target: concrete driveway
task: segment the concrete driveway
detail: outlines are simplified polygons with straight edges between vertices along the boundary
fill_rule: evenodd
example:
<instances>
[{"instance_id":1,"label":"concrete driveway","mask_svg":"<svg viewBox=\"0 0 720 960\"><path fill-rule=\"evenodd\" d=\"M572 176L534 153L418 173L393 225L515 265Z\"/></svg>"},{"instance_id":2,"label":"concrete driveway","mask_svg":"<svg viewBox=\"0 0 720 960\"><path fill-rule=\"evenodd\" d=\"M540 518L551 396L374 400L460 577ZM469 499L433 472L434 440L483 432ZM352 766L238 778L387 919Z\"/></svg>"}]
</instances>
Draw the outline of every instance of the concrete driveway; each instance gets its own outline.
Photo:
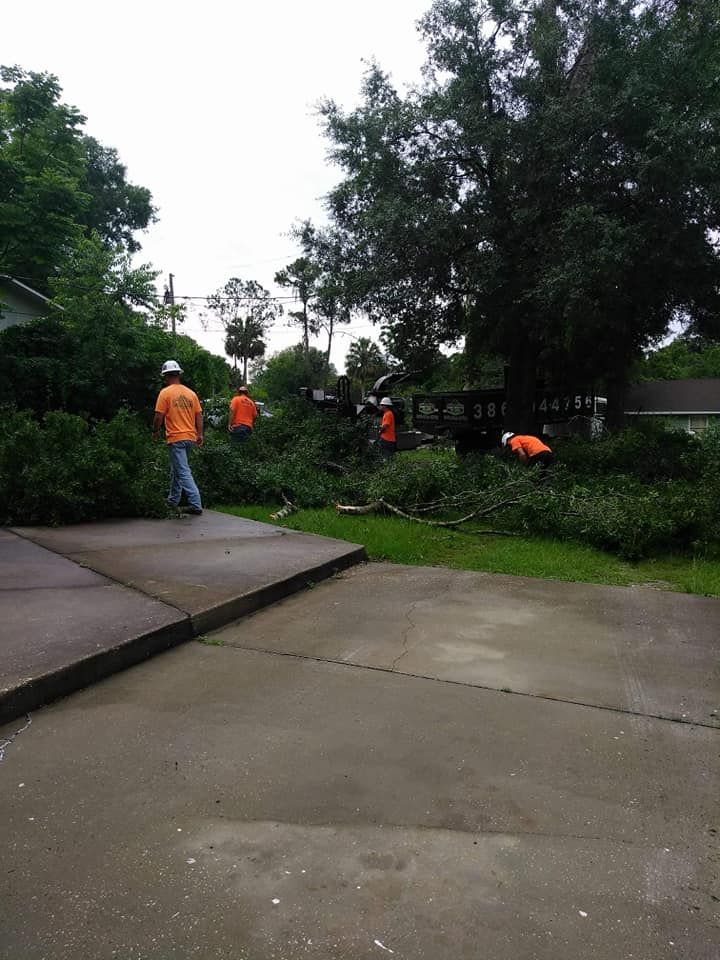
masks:
<instances>
[{"instance_id":1,"label":"concrete driveway","mask_svg":"<svg viewBox=\"0 0 720 960\"><path fill-rule=\"evenodd\" d=\"M717 686L715 680L720 602L659 593L369 564L98 684L33 715L31 724L4 748L0 813L4 834L0 929L0 956L8 960L202 957L233 960L298 960L305 958L436 960L713 960L720 955ZM0 729L6 738L23 724Z\"/></svg>"}]
</instances>

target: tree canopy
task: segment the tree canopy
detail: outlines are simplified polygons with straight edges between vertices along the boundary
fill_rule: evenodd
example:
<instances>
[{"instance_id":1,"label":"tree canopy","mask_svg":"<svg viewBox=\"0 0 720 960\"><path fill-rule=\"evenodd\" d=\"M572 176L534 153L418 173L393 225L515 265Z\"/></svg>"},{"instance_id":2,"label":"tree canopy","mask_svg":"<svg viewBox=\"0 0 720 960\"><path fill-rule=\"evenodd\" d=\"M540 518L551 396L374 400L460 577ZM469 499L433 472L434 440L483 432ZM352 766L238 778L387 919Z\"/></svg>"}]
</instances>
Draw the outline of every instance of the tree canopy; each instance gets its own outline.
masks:
<instances>
[{"instance_id":1,"label":"tree canopy","mask_svg":"<svg viewBox=\"0 0 720 960\"><path fill-rule=\"evenodd\" d=\"M46 73L29 72L17 67L0 67L0 252L0 272L17 276L40 290L48 291L50 277L57 269L68 248L84 236L97 235L105 244L132 252L140 248L135 233L145 228L155 218L149 190L127 182L126 171L115 150L82 133L85 118L77 109L61 102L61 88L56 77Z\"/></svg>"},{"instance_id":2,"label":"tree canopy","mask_svg":"<svg viewBox=\"0 0 720 960\"><path fill-rule=\"evenodd\" d=\"M351 310L342 276L343 262L340 248L332 231L318 230L311 221L307 220L296 225L291 233L302 248L302 255L275 274L275 282L282 286L293 290L301 305L301 310L288 312L291 323L300 325L303 331L302 346L305 351L309 351L309 337L323 332L327 335L326 362L326 381L329 376L333 337L339 324L348 323L351 318Z\"/></svg>"},{"instance_id":3,"label":"tree canopy","mask_svg":"<svg viewBox=\"0 0 720 960\"><path fill-rule=\"evenodd\" d=\"M73 246L62 266L59 278L52 279L53 302L64 309L54 312L50 317L11 327L0 333L0 403L34 411L38 416L56 408L98 419L109 419L123 406L149 414L161 384L159 372L164 360L176 358L185 372L184 380L204 398L228 388L230 372L227 362L203 349L187 335L174 337L154 322L155 306L154 271L147 267L132 268L128 254L110 250L96 238L89 238Z\"/></svg>"},{"instance_id":4,"label":"tree canopy","mask_svg":"<svg viewBox=\"0 0 720 960\"><path fill-rule=\"evenodd\" d=\"M364 397L367 388L386 371L387 362L378 344L367 338L362 337L352 342L346 354L345 367L347 375L358 384L361 393Z\"/></svg>"},{"instance_id":5,"label":"tree canopy","mask_svg":"<svg viewBox=\"0 0 720 960\"><path fill-rule=\"evenodd\" d=\"M262 357L265 352L265 334L283 312L283 307L272 298L269 292L254 280L244 281L235 277L208 298L207 305L222 325L226 333L225 346L226 353L234 359L237 372L237 359L241 360L243 366L242 377L243 383L247 382L248 362Z\"/></svg>"},{"instance_id":6,"label":"tree canopy","mask_svg":"<svg viewBox=\"0 0 720 960\"><path fill-rule=\"evenodd\" d=\"M637 378L645 380L699 378L720 378L720 344L706 342L698 338L690 337L678 337L673 342L648 354L637 366L635 372Z\"/></svg>"},{"instance_id":7,"label":"tree canopy","mask_svg":"<svg viewBox=\"0 0 720 960\"><path fill-rule=\"evenodd\" d=\"M604 382L613 410L622 410L621 391L629 370L641 350L664 336L671 321L691 322L702 332L717 331L720 314L720 257L715 239L720 223L720 158L716 143L720 105L720 20L714 0L686 4L663 0L535 0L437 0L419 25L429 53L421 84L402 96L377 64L366 71L360 107L348 112L329 99L321 108L333 158L345 175L327 199L334 237L343 257L345 293L384 328L397 353L430 355L439 346L465 338L467 355L495 354L508 364L508 424L517 430L529 426L537 377Z\"/></svg>"},{"instance_id":8,"label":"tree canopy","mask_svg":"<svg viewBox=\"0 0 720 960\"><path fill-rule=\"evenodd\" d=\"M315 348L311 347L306 351L302 343L278 352L268 359L253 379L253 387L258 388L271 402L297 396L302 387L319 388L325 383L326 377L337 378L337 373L332 364L328 372L325 355Z\"/></svg>"}]
</instances>

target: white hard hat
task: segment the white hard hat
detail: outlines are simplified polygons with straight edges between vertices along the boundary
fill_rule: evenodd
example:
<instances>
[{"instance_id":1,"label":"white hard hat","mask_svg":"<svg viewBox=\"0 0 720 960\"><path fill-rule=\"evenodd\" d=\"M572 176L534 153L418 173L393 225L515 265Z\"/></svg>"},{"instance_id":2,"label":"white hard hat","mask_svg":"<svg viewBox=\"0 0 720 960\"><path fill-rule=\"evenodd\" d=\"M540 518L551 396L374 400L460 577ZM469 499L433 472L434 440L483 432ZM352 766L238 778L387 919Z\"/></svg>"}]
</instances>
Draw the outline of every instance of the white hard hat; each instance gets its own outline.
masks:
<instances>
[{"instance_id":1,"label":"white hard hat","mask_svg":"<svg viewBox=\"0 0 720 960\"><path fill-rule=\"evenodd\" d=\"M162 375L173 373L183 374L183 370L175 360L167 360L163 365L161 371Z\"/></svg>"},{"instance_id":2,"label":"white hard hat","mask_svg":"<svg viewBox=\"0 0 720 960\"><path fill-rule=\"evenodd\" d=\"M515 434L512 432L505 432L502 436L501 441L501 445L506 448L508 442Z\"/></svg>"},{"instance_id":3,"label":"white hard hat","mask_svg":"<svg viewBox=\"0 0 720 960\"><path fill-rule=\"evenodd\" d=\"M387 406L392 407L393 404L391 398L387 397L383 397L380 402L380 406Z\"/></svg>"}]
</instances>

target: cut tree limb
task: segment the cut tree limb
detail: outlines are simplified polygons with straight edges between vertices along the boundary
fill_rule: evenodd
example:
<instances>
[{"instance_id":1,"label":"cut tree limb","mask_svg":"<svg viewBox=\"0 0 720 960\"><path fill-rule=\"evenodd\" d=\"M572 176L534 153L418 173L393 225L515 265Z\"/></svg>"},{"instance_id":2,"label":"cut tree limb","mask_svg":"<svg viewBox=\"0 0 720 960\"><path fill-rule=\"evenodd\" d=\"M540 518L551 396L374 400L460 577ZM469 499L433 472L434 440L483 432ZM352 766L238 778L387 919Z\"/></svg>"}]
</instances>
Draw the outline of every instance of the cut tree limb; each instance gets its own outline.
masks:
<instances>
[{"instance_id":1,"label":"cut tree limb","mask_svg":"<svg viewBox=\"0 0 720 960\"><path fill-rule=\"evenodd\" d=\"M368 504L360 506L349 506L336 504L337 513L341 515L365 515L380 512L384 510L411 521L424 525L441 528L450 528L457 527L475 518L486 516L504 507L519 504L523 498L514 497L483 507L479 507L461 518L450 520L431 520L408 513L381 498ZM500 530L491 532L499 534Z\"/></svg>"},{"instance_id":2,"label":"cut tree limb","mask_svg":"<svg viewBox=\"0 0 720 960\"><path fill-rule=\"evenodd\" d=\"M270 520L280 520L286 518L297 511L297 506L290 501L283 493L282 498L284 502L285 506L281 508L276 512L270 515Z\"/></svg>"}]
</instances>

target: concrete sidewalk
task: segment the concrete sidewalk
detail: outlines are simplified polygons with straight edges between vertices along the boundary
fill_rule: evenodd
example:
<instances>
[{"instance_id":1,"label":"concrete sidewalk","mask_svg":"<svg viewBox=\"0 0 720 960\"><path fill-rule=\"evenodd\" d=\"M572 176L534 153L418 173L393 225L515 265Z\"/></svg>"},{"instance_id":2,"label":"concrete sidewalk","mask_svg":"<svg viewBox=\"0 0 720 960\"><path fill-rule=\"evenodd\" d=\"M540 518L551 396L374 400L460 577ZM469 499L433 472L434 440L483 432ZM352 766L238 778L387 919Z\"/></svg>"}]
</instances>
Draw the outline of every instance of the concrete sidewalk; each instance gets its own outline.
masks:
<instances>
[{"instance_id":1,"label":"concrete sidewalk","mask_svg":"<svg viewBox=\"0 0 720 960\"><path fill-rule=\"evenodd\" d=\"M112 521L59 528L19 528L0 532L0 722L7 721L169 647L227 623L365 559L363 547L209 511L201 516L159 521L147 520Z\"/></svg>"},{"instance_id":2,"label":"concrete sidewalk","mask_svg":"<svg viewBox=\"0 0 720 960\"><path fill-rule=\"evenodd\" d=\"M612 709L623 712L720 727L720 600L642 588L625 588L442 569L372 563L354 570L339 582L323 585L307 597L294 598L239 626L231 623L214 635L215 643L358 665L457 683ZM291 628L301 615L305 627L301 632Z\"/></svg>"},{"instance_id":3,"label":"concrete sidewalk","mask_svg":"<svg viewBox=\"0 0 720 960\"><path fill-rule=\"evenodd\" d=\"M582 960L713 960L720 955L719 730L712 728L720 602L662 593L367 564L214 633L209 644L190 643L40 711L4 750L0 816L8 837L0 880L0 959L8 960L202 957L207 960ZM0 731L9 740L21 724Z\"/></svg>"}]
</instances>

